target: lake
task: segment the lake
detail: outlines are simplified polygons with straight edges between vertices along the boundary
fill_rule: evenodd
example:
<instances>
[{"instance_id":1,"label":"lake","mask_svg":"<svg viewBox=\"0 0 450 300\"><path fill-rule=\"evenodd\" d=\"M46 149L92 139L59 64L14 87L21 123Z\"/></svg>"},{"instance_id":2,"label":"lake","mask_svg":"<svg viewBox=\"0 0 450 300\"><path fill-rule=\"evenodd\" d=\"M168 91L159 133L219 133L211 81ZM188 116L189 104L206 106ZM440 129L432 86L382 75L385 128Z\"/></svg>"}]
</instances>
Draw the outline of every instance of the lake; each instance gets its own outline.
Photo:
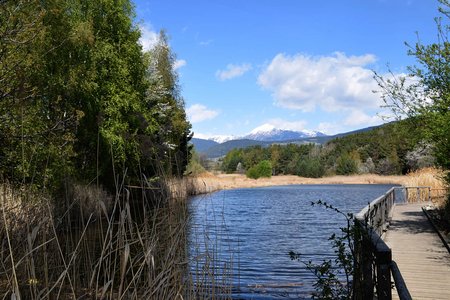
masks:
<instances>
[{"instance_id":1,"label":"lake","mask_svg":"<svg viewBox=\"0 0 450 300\"><path fill-rule=\"evenodd\" d=\"M234 299L309 299L313 290L314 275L298 261L292 261L289 256L289 251L300 252L305 261L321 262L324 258L334 258L329 237L333 232L340 233L339 228L345 226L346 220L342 215L320 206L312 206L310 202L326 201L342 211L357 213L371 201L387 192L393 185L296 185L245 189L228 190L190 198L189 205L191 219L189 223L188 235L190 267L191 277L198 289L212 293L223 294Z\"/></svg>"}]
</instances>

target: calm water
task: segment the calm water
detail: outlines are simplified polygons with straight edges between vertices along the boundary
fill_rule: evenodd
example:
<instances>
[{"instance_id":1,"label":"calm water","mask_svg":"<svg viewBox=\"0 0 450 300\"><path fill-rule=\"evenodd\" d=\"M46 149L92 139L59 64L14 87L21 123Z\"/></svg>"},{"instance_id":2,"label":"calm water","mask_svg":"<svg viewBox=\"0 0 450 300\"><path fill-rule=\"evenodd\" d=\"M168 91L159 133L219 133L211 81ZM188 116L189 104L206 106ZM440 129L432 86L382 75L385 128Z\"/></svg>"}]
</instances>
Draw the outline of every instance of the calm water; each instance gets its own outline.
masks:
<instances>
[{"instance_id":1,"label":"calm water","mask_svg":"<svg viewBox=\"0 0 450 300\"><path fill-rule=\"evenodd\" d=\"M312 290L313 276L300 262L290 260L289 251L304 253L304 259L319 262L326 258L332 257L333 250L328 239L333 232L339 233L339 227L344 226L345 220L343 216L322 207L312 206L310 202L319 200L326 201L345 212L359 212L366 204L388 191L391 185L299 185L248 189L241 189L217 192L212 194L193 197L190 202L190 209L192 217L189 230L189 254L191 261L191 272L199 285L213 282L214 286L232 287L231 296L236 299L269 299L308 298Z\"/></svg>"}]
</instances>

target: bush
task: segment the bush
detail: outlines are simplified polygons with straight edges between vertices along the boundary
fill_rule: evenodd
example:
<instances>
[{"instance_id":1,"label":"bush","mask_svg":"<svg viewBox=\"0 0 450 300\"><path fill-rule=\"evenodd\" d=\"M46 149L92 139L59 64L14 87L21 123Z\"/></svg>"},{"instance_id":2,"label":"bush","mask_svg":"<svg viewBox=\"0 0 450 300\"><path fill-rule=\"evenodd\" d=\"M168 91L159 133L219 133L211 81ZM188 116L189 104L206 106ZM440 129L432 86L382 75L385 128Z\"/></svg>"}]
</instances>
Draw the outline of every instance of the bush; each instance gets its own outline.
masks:
<instances>
[{"instance_id":1,"label":"bush","mask_svg":"<svg viewBox=\"0 0 450 300\"><path fill-rule=\"evenodd\" d=\"M267 160L263 160L255 166L251 167L246 173L246 176L253 179L257 179L261 177L265 177L270 178L272 175L272 167L271 162Z\"/></svg>"},{"instance_id":2,"label":"bush","mask_svg":"<svg viewBox=\"0 0 450 300\"><path fill-rule=\"evenodd\" d=\"M242 166L242 160L243 162L242 153L242 149L232 149L224 158L221 167L222 171L223 171L229 174L231 173L235 173L237 169L238 164L241 163Z\"/></svg>"},{"instance_id":3,"label":"bush","mask_svg":"<svg viewBox=\"0 0 450 300\"><path fill-rule=\"evenodd\" d=\"M353 159L347 154L343 154L337 159L336 174L339 175L348 175L357 173L358 169L358 167L357 162Z\"/></svg>"},{"instance_id":4,"label":"bush","mask_svg":"<svg viewBox=\"0 0 450 300\"><path fill-rule=\"evenodd\" d=\"M203 167L201 163L201 159L198 153L193 149L191 151L191 158L187 166L185 173L185 175L197 176L205 172L206 171L204 167Z\"/></svg>"},{"instance_id":5,"label":"bush","mask_svg":"<svg viewBox=\"0 0 450 300\"><path fill-rule=\"evenodd\" d=\"M324 168L319 159L315 158L308 158L303 160L299 160L297 164L297 171L296 173L298 176L310 178L319 178L323 176L325 172Z\"/></svg>"}]
</instances>

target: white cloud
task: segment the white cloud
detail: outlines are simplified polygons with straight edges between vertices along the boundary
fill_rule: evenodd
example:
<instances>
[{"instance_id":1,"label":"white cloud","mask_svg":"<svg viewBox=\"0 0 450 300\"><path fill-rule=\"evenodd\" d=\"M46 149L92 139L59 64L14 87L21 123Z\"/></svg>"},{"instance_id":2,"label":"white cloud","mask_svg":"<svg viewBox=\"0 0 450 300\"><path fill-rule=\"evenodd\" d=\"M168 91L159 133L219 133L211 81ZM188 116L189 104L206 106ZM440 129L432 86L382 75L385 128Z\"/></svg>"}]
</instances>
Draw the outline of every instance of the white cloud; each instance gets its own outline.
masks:
<instances>
[{"instance_id":1,"label":"white cloud","mask_svg":"<svg viewBox=\"0 0 450 300\"><path fill-rule=\"evenodd\" d=\"M381 124L383 122L382 118L377 115L371 116L362 111L357 109L353 109L344 121L344 124L350 126L360 126L367 127Z\"/></svg>"},{"instance_id":2,"label":"white cloud","mask_svg":"<svg viewBox=\"0 0 450 300\"><path fill-rule=\"evenodd\" d=\"M307 122L303 120L297 121L287 121L282 119L276 118L277 119L272 119L254 129L254 131L257 131L264 130L268 131L275 128L278 129L286 130L299 131L305 130L305 125L306 127Z\"/></svg>"},{"instance_id":3,"label":"white cloud","mask_svg":"<svg viewBox=\"0 0 450 300\"><path fill-rule=\"evenodd\" d=\"M225 70L219 70L216 72L216 76L219 80L223 81L242 76L244 74L252 69L252 68L251 64L250 64L245 63L240 65L228 64Z\"/></svg>"},{"instance_id":4,"label":"white cloud","mask_svg":"<svg viewBox=\"0 0 450 300\"><path fill-rule=\"evenodd\" d=\"M194 136L195 138L204 139L209 139L214 135L208 134L206 134L194 132Z\"/></svg>"},{"instance_id":5,"label":"white cloud","mask_svg":"<svg viewBox=\"0 0 450 300\"><path fill-rule=\"evenodd\" d=\"M337 52L329 56L311 56L300 54L293 56L282 54L277 54L259 76L258 81L260 86L272 92L276 104L282 107L301 110L307 112L319 107L327 111L335 111L344 109L380 107L381 101L380 96L371 92L377 89L377 84L373 78L373 72L366 66L376 61L376 56L369 54L358 56L347 56L343 53Z\"/></svg>"},{"instance_id":6,"label":"white cloud","mask_svg":"<svg viewBox=\"0 0 450 300\"><path fill-rule=\"evenodd\" d=\"M330 135L336 134L340 132L342 132L342 127L340 124L327 122L322 122L318 124L317 131Z\"/></svg>"},{"instance_id":7,"label":"white cloud","mask_svg":"<svg viewBox=\"0 0 450 300\"><path fill-rule=\"evenodd\" d=\"M186 65L188 63L185 60L181 59L180 60L176 60L174 64L174 70L176 70Z\"/></svg>"},{"instance_id":8,"label":"white cloud","mask_svg":"<svg viewBox=\"0 0 450 300\"><path fill-rule=\"evenodd\" d=\"M215 118L219 113L218 111L211 110L206 107L206 106L199 104L195 104L186 109L186 110L189 120L193 123L197 123Z\"/></svg>"},{"instance_id":9,"label":"white cloud","mask_svg":"<svg viewBox=\"0 0 450 300\"><path fill-rule=\"evenodd\" d=\"M149 25L140 25L139 28L141 32L141 36L140 40L139 40L142 46L144 51L147 51L151 49L156 45L158 41L159 35L157 32L153 31L152 27Z\"/></svg>"}]
</instances>

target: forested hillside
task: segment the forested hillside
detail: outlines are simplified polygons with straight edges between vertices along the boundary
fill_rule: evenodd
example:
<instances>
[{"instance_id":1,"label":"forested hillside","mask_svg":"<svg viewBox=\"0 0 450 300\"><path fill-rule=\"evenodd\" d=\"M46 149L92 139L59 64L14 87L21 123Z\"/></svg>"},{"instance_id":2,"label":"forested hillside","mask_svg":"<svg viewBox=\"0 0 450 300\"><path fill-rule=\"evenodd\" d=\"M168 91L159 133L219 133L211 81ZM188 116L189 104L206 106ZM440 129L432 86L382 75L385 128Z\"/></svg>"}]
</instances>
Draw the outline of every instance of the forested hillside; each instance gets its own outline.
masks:
<instances>
[{"instance_id":1,"label":"forested hillside","mask_svg":"<svg viewBox=\"0 0 450 300\"><path fill-rule=\"evenodd\" d=\"M162 31L156 46L148 52L144 52L139 42L141 33L134 21L133 5L127 0L112 0L90 1L75 0L71 1L2 1L0 13L0 141L0 176L5 180L55 189L70 178L83 182L97 182L112 188L118 177L133 181L139 180L143 174L148 177L156 174L177 175L183 174L189 154L190 125L187 120L174 66L175 58L170 49L166 35Z\"/></svg>"},{"instance_id":2,"label":"forested hillside","mask_svg":"<svg viewBox=\"0 0 450 300\"><path fill-rule=\"evenodd\" d=\"M415 132L411 122L407 121L391 123L367 131L359 132L336 138L323 145L312 144L302 145L293 144L283 145L272 145L268 147L255 146L244 149L236 149L229 152L224 158L222 164L223 171L230 173L240 169L247 170L262 161L267 160L271 162L273 174L293 174L306 177L318 177L335 174L341 175L361 173L374 173L388 175L405 173L418 168L433 165L434 161L429 145L421 142L421 136Z\"/></svg>"}]
</instances>

